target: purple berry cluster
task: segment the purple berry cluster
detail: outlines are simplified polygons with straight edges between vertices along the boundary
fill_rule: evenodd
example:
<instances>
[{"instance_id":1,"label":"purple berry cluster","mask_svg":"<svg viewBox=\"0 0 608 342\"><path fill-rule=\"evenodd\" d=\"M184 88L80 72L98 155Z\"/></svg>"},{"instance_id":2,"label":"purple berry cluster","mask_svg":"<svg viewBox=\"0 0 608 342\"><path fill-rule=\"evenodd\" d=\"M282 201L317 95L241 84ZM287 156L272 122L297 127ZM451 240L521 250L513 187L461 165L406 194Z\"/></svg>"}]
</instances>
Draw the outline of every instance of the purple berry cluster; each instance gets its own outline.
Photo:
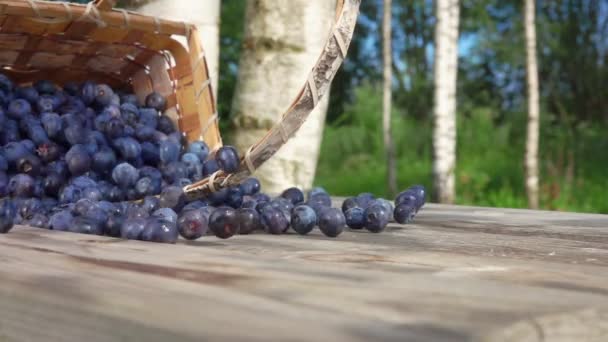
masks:
<instances>
[{"instance_id":1,"label":"purple berry cluster","mask_svg":"<svg viewBox=\"0 0 608 342\"><path fill-rule=\"evenodd\" d=\"M317 226L326 237L339 236L346 226L355 229L365 228L373 232L381 232L394 214L396 222L408 223L424 203L424 187L415 186L400 194L394 204L365 193L345 201L342 210L333 207L329 194L321 188L314 188L305 196L300 189L290 188L274 199L262 192L259 180L250 177L238 185L222 189L205 198L189 202L183 191L184 187L221 170L226 173L235 173L239 167L240 161L236 148L225 145L212 154L204 141L187 142L165 113L167 100L158 93L150 93L141 104L134 94L115 90L107 85L88 82L80 84L70 83L60 87L48 81L38 81L30 86L17 86L8 78L0 73L0 233L7 233L15 223L55 230L164 243L175 243L179 236L193 241L209 234L224 239L240 234L248 234L259 231L277 235L287 233L290 228L302 235L308 234Z\"/></svg>"}]
</instances>

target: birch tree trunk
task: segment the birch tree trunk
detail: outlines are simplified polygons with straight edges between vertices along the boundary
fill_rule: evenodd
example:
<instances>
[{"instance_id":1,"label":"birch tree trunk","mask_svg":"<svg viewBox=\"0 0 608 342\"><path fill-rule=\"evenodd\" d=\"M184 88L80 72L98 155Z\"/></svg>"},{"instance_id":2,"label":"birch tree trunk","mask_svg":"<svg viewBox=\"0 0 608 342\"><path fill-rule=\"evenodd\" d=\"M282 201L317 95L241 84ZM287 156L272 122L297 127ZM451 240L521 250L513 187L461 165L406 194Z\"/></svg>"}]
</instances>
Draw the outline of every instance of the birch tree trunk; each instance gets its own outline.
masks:
<instances>
[{"instance_id":1,"label":"birch tree trunk","mask_svg":"<svg viewBox=\"0 0 608 342\"><path fill-rule=\"evenodd\" d=\"M434 97L434 121L433 144L434 158L433 162L434 184L434 194L437 201L441 203L453 203L455 196L456 137L456 91L458 51L459 0L436 0L436 13L437 21L435 35L435 46L434 79L435 84Z\"/></svg>"},{"instance_id":2,"label":"birch tree trunk","mask_svg":"<svg viewBox=\"0 0 608 342\"><path fill-rule=\"evenodd\" d=\"M321 52L330 32L336 4L335 0L247 0L244 44L239 67L239 75L232 107L235 128L234 143L242 153L265 134L289 106L306 80L307 75ZM313 184L329 96L325 96L294 137L274 156L261 167L255 174L260 180L265 192L278 192L294 185L308 190Z\"/></svg>"},{"instance_id":3,"label":"birch tree trunk","mask_svg":"<svg viewBox=\"0 0 608 342\"><path fill-rule=\"evenodd\" d=\"M524 17L526 47L527 89L527 100L528 110L527 131L525 157L526 190L529 208L536 209L539 205L539 199L538 188L539 184L538 165L539 133L539 92L538 73L536 49L535 8L534 0L525 0Z\"/></svg>"},{"instance_id":4,"label":"birch tree trunk","mask_svg":"<svg viewBox=\"0 0 608 342\"><path fill-rule=\"evenodd\" d=\"M387 176L387 188L388 192L391 197L395 195L397 191L396 169L394 147L392 137L391 121L392 99L392 45L391 30L392 0L384 0L383 36L383 54L384 64L383 68L384 74L383 97L383 133L386 158Z\"/></svg>"},{"instance_id":5,"label":"birch tree trunk","mask_svg":"<svg viewBox=\"0 0 608 342\"><path fill-rule=\"evenodd\" d=\"M219 35L220 13L220 0L139 0L131 3L132 9L144 14L167 19L185 21L196 25L200 33L201 38L210 73L211 83L216 94L218 90L219 64ZM187 47L186 39L180 37L179 40Z\"/></svg>"}]
</instances>

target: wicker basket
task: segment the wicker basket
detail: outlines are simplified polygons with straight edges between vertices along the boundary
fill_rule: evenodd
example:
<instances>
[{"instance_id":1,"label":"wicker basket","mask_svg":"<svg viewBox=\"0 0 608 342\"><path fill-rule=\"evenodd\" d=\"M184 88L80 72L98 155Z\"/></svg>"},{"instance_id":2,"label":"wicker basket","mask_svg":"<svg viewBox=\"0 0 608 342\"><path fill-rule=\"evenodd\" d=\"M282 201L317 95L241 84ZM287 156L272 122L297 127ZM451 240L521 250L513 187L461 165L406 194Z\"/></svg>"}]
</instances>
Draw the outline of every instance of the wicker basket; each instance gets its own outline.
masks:
<instances>
[{"instance_id":1,"label":"wicker basket","mask_svg":"<svg viewBox=\"0 0 608 342\"><path fill-rule=\"evenodd\" d=\"M97 0L85 5L29 0L0 0L0 63L4 72L19 84L26 84L39 79L48 79L61 85L71 81L95 80L116 87L129 86L141 100L153 90L167 97L168 109L166 113L186 135L188 141L203 139L214 151L222 145L214 96L204 53L196 27L187 23L170 21L113 8L115 0ZM298 129L328 89L335 74L345 57L354 29L360 0L338 0L334 26L322 53L301 90L280 121L258 142L246 151L238 172L230 175L217 172L206 179L186 187L185 191L191 197L199 197L225 186L237 183L249 175L276 152ZM176 35L186 37L188 49L172 37Z\"/></svg>"}]
</instances>

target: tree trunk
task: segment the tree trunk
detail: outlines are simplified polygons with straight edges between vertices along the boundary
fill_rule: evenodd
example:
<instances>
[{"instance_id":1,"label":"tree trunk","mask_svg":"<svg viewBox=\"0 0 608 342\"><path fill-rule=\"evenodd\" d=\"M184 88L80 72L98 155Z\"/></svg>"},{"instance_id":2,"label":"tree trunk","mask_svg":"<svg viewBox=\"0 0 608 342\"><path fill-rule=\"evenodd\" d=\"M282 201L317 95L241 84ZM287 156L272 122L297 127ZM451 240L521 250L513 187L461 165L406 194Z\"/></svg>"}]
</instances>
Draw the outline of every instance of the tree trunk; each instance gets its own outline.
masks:
<instances>
[{"instance_id":1,"label":"tree trunk","mask_svg":"<svg viewBox=\"0 0 608 342\"><path fill-rule=\"evenodd\" d=\"M220 12L220 0L148 0L132 3L129 5L136 5L133 9L143 14L161 17L167 19L185 21L196 25L200 33L201 38L210 73L211 83L215 93L217 94L218 88L219 66L219 34ZM180 37L179 40L187 47L186 39Z\"/></svg>"},{"instance_id":2,"label":"tree trunk","mask_svg":"<svg viewBox=\"0 0 608 342\"><path fill-rule=\"evenodd\" d=\"M534 0L525 0L524 17L526 47L527 89L527 100L528 110L527 131L525 157L526 190L529 208L537 209L539 205L539 199L538 188L539 184L538 165L539 133L539 94L538 71L536 51L535 9Z\"/></svg>"},{"instance_id":3,"label":"tree trunk","mask_svg":"<svg viewBox=\"0 0 608 342\"><path fill-rule=\"evenodd\" d=\"M257 142L279 118L290 105L306 80L307 75L321 52L330 31L336 5L335 0L248 0L247 4L244 42L239 67L239 75L232 108L235 127L233 142L242 153L253 143ZM312 186L318 157L329 96L325 96L294 137L274 156L255 173L267 192L278 192L290 186L298 186L307 190Z\"/></svg>"},{"instance_id":4,"label":"tree trunk","mask_svg":"<svg viewBox=\"0 0 608 342\"><path fill-rule=\"evenodd\" d=\"M433 162L434 184L434 191L435 199L441 203L453 203L455 196L456 137L456 91L458 51L459 0L436 0L436 11L437 21L435 35L435 51L434 80L435 84L434 97L434 123L433 142L434 158Z\"/></svg>"},{"instance_id":5,"label":"tree trunk","mask_svg":"<svg viewBox=\"0 0 608 342\"><path fill-rule=\"evenodd\" d=\"M392 48L391 44L392 40L391 35L391 10L392 0L384 0L383 36L384 81L383 90L383 133L386 158L387 176L387 186L388 192L391 197L395 195L397 191L397 185L394 146L392 140L391 121L392 99Z\"/></svg>"}]
</instances>

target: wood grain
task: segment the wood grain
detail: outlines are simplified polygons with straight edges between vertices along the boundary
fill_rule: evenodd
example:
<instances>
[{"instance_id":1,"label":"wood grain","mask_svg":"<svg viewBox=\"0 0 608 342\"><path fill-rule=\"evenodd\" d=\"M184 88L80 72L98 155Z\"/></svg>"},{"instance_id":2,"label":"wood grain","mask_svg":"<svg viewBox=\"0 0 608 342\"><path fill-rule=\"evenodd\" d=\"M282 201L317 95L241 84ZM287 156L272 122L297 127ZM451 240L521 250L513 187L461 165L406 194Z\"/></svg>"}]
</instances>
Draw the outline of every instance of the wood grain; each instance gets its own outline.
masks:
<instances>
[{"instance_id":1,"label":"wood grain","mask_svg":"<svg viewBox=\"0 0 608 342\"><path fill-rule=\"evenodd\" d=\"M608 216L450 206L430 205L419 214L415 225L392 225L386 233L346 232L337 239L328 239L316 233L309 237L256 235L238 237L225 241L207 237L195 242L180 241L177 245L164 245L19 227L0 238L0 341L199 341L203 340L254 341L371 341L608 341Z\"/></svg>"}]
</instances>

